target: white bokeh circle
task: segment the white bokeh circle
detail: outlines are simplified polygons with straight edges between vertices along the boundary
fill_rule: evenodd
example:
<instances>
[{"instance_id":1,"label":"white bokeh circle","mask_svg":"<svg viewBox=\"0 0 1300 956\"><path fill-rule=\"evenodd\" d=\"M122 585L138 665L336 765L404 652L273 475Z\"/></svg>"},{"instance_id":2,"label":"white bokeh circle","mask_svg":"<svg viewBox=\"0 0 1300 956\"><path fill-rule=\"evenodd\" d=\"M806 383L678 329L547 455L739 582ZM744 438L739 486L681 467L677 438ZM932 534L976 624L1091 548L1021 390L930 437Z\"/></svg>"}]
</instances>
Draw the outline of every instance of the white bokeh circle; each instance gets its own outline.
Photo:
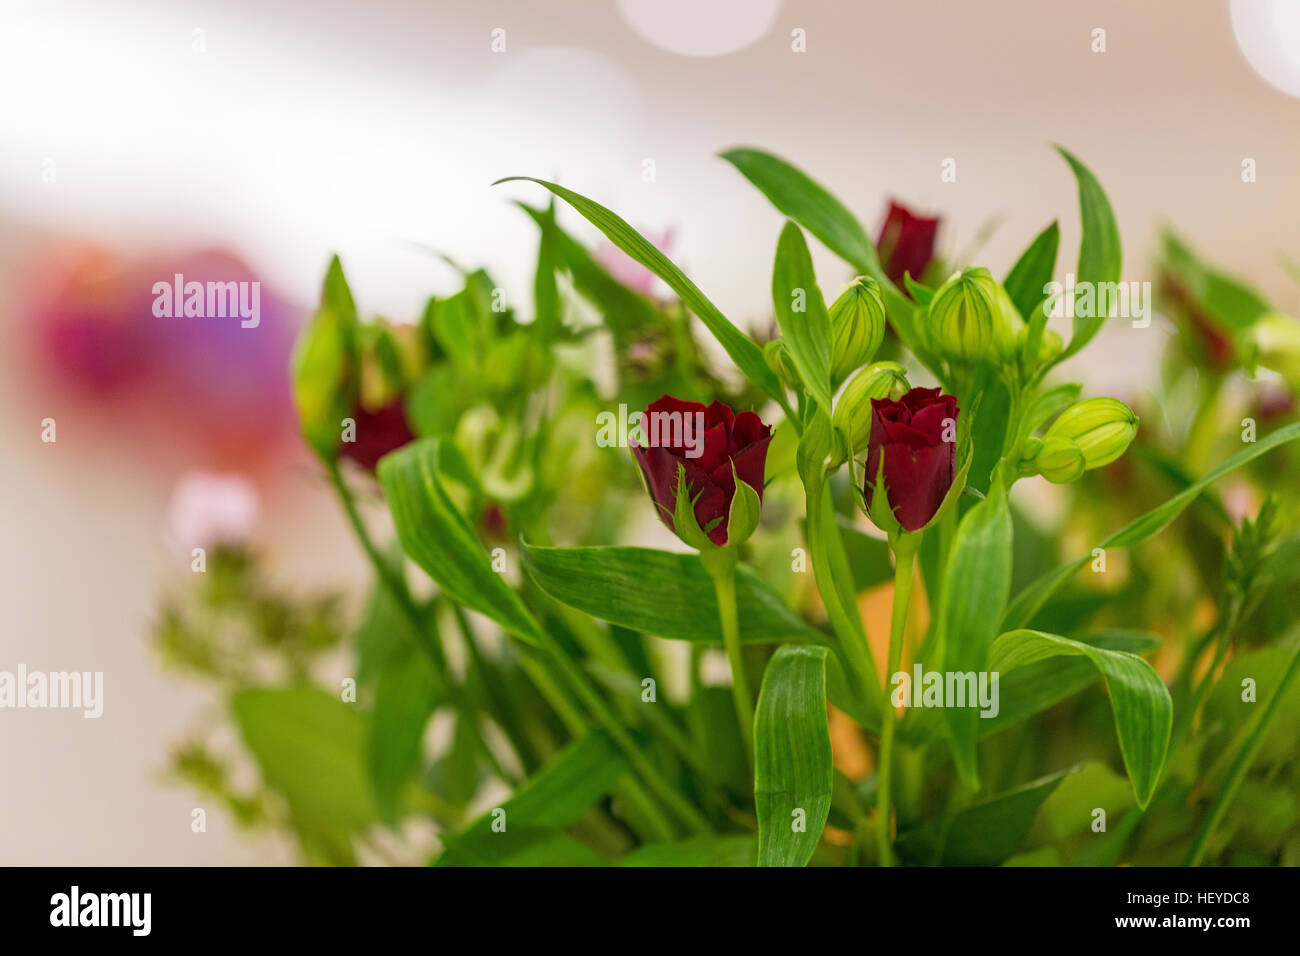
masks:
<instances>
[{"instance_id":1,"label":"white bokeh circle","mask_svg":"<svg viewBox=\"0 0 1300 956\"><path fill-rule=\"evenodd\" d=\"M618 9L624 19L638 35L655 46L673 53L698 57L719 56L735 52L753 43L769 31L780 8L781 0L618 0Z\"/></svg>"},{"instance_id":2,"label":"white bokeh circle","mask_svg":"<svg viewBox=\"0 0 1300 956\"><path fill-rule=\"evenodd\" d=\"M1295 0L1231 0L1230 12L1234 33L1238 44L1249 65L1267 82L1290 96L1300 98L1300 3Z\"/></svg>"}]
</instances>

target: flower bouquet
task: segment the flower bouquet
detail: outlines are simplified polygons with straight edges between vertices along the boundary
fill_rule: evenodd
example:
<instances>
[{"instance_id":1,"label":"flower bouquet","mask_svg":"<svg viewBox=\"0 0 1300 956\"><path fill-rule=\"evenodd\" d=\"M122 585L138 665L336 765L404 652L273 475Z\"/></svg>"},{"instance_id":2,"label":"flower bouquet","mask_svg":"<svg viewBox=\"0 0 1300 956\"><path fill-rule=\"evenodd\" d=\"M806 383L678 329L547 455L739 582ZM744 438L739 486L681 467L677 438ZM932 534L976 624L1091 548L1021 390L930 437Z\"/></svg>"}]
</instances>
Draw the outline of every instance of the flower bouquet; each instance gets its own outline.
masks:
<instances>
[{"instance_id":1,"label":"flower bouquet","mask_svg":"<svg viewBox=\"0 0 1300 956\"><path fill-rule=\"evenodd\" d=\"M172 658L219 681L259 782L239 787L209 728L177 749L175 771L226 801L241 821L292 830L307 861L511 865L776 866L1285 863L1299 862L1300 633L1293 622L1297 513L1294 405L1244 416L1269 389L1289 398L1297 387L1297 326L1168 236L1160 278L1176 327L1161 384L1119 396L1088 394L1062 371L1086 369L1094 340L1123 304L1119 228L1101 184L1080 160L1060 149L1078 187L1082 234L1068 307L1062 308L1055 221L1006 270L934 259L937 223L893 204L876 242L840 200L793 165L759 149L733 149L721 155L776 208L770 333L752 336L732 322L667 255L605 206L556 183L528 180L549 204L520 204L539 232L531 314L508 301L487 271L465 271L459 291L432 299L414 327L363 320L338 260L327 271L319 309L298 340L291 376L302 428L373 571L365 612L345 625L341 597L268 594L254 554L226 551L198 599L176 600L161 631ZM626 280L557 222L558 199L672 294ZM843 280L814 274L809 237L844 261ZM222 642L226 625L246 636L241 655ZM255 652L279 667L246 667ZM345 648L343 677L327 663Z\"/></svg>"}]
</instances>

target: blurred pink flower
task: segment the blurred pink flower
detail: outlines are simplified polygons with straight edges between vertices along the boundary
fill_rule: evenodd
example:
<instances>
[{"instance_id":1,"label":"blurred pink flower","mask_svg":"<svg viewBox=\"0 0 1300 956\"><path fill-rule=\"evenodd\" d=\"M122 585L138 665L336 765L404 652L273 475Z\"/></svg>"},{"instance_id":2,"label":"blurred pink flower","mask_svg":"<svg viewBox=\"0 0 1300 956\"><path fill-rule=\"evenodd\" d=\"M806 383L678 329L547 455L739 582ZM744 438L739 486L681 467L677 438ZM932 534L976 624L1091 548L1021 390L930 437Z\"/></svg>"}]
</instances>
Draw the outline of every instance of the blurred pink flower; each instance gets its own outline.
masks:
<instances>
[{"instance_id":1,"label":"blurred pink flower","mask_svg":"<svg viewBox=\"0 0 1300 956\"><path fill-rule=\"evenodd\" d=\"M53 384L63 396L82 405L76 414L118 422L130 419L131 452L154 455L160 453L188 466L247 470L280 454L289 444L281 440L294 426L287 371L293 338L302 313L274 294L244 262L222 250L166 253L130 259L107 247L67 242L38 256L23 284L24 313L40 360L31 367L47 380L36 383L43 394ZM188 282L258 284L261 318L255 327L244 327L238 317L159 316L154 310L156 283L171 283L178 273Z\"/></svg>"},{"instance_id":2,"label":"blurred pink flower","mask_svg":"<svg viewBox=\"0 0 1300 956\"><path fill-rule=\"evenodd\" d=\"M179 479L173 490L166 512L166 536L170 545L180 553L189 554L192 549L243 545L251 536L260 518L260 502L255 488L246 478L236 473L221 474L205 472L188 472Z\"/></svg>"},{"instance_id":3,"label":"blurred pink flower","mask_svg":"<svg viewBox=\"0 0 1300 956\"><path fill-rule=\"evenodd\" d=\"M623 284L644 295L650 296L656 279L655 274L608 241L601 241L595 252L595 258L611 275ZM660 252L668 253L674 241L674 229L668 228L657 238L647 232L642 232Z\"/></svg>"}]
</instances>

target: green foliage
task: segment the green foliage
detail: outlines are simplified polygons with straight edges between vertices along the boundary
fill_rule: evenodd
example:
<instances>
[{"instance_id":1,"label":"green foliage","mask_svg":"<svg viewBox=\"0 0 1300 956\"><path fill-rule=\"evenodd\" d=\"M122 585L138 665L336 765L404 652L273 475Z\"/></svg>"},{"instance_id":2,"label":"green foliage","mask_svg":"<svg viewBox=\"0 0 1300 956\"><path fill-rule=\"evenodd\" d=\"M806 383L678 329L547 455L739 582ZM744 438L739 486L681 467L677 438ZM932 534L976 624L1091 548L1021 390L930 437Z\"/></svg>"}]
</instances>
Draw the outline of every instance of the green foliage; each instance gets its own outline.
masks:
<instances>
[{"instance_id":1,"label":"green foliage","mask_svg":"<svg viewBox=\"0 0 1300 956\"><path fill-rule=\"evenodd\" d=\"M1300 423L1259 413L1263 388L1201 350L1168 349L1157 398L1132 388L1122 457L1106 448L1070 486L1043 483L1069 471L1043 447L1058 432L1088 444L1067 409L1119 405L1049 376L1069 356L1085 382L1103 316L1078 316L1064 350L1043 306L1061 251L1053 220L1008 269L964 263L1003 323L997 349L967 356L926 320L939 291L909 275L901 287L887 280L866 229L840 200L789 162L754 148L721 154L784 217L771 266L777 339L768 344L735 326L675 263L612 211L567 188L535 179L673 292L666 300L625 286L544 207L521 206L538 229L530 315L504 305L487 271L458 268L460 285L431 299L415 329L362 320L339 262L330 263L317 313L300 336L290 377L306 440L319 456L373 573L363 600L289 593L248 547L213 548L204 574L160 606L154 640L167 662L216 685L230 709L174 746L167 774L209 795L245 826L291 830L309 863L429 862L430 847L410 838L412 819L433 823L440 866L1065 865L1300 862L1299 660L1293 618L1300 552ZM663 394L755 412L773 431L762 488L738 482L739 467L682 457L675 499L687 552L643 546L665 531L627 453L592 440L604 412L639 409ZM904 536L878 487L872 523L863 513L872 434L870 398L902 396L910 378L957 397L952 477L930 524ZM851 266L871 300L870 352L880 337L879 293L895 336L880 346L889 388L835 390L862 346L837 370L833 321L815 276L805 230ZM1206 263L1170 233L1159 262L1179 322L1232 339L1269 308L1260 295ZM376 394L399 397L418 439L382 458L376 478L335 467L341 418ZM1118 283L1122 264L1117 218L1096 175L1062 149L1077 183L1082 226L1077 281ZM988 710L910 694L901 713L889 710L896 685L917 672L997 677L997 706ZM742 486L730 499L726 550L693 533L694 469L706 465L712 482ZM393 522L385 541L378 535L380 496ZM762 276L762 261L734 265Z\"/></svg>"},{"instance_id":2,"label":"green foliage","mask_svg":"<svg viewBox=\"0 0 1300 956\"><path fill-rule=\"evenodd\" d=\"M826 648L786 646L779 649L766 668L754 721L755 759L754 793L758 820L758 864L762 866L805 866L816 848L830 808L833 773L826 705Z\"/></svg>"}]
</instances>

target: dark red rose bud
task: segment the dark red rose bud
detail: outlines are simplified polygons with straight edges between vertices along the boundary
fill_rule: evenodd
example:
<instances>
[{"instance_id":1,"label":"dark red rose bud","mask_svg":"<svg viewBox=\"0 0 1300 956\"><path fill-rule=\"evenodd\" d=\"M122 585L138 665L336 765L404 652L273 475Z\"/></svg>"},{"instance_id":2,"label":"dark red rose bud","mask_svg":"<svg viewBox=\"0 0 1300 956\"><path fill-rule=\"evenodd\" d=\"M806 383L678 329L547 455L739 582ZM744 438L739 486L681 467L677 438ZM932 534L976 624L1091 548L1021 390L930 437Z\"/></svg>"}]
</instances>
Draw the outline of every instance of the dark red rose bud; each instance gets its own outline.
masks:
<instances>
[{"instance_id":1,"label":"dark red rose bud","mask_svg":"<svg viewBox=\"0 0 1300 956\"><path fill-rule=\"evenodd\" d=\"M956 399L937 388L912 388L900 400L872 399L872 419L866 465L865 494L870 508L874 484L883 459L883 481L893 513L904 531L915 531L925 526L935 515L954 481L956 444L955 425L958 413Z\"/></svg>"},{"instance_id":2,"label":"dark red rose bud","mask_svg":"<svg viewBox=\"0 0 1300 956\"><path fill-rule=\"evenodd\" d=\"M901 282L905 273L909 274L918 281L933 258L935 239L940 220L936 218L927 218L914 215L910 210L892 200L880 231L877 246L882 266L887 276L895 283Z\"/></svg>"},{"instance_id":3,"label":"dark red rose bud","mask_svg":"<svg viewBox=\"0 0 1300 956\"><path fill-rule=\"evenodd\" d=\"M403 398L400 397L372 411L367 410L358 403L351 412L355 425L354 441L341 441L339 452L341 456L352 460L372 473L384 455L405 445L416 438L407 422Z\"/></svg>"},{"instance_id":4,"label":"dark red rose bud","mask_svg":"<svg viewBox=\"0 0 1300 956\"><path fill-rule=\"evenodd\" d=\"M640 427L646 445L633 438L629 441L659 515L667 527L673 529L679 466L684 468L689 494L695 499L694 512L699 525L714 543L721 546L727 542L727 522L735 492L735 476L755 490L761 501L767 451L772 431L751 411L735 414L726 404L716 401L708 406L665 395L647 407Z\"/></svg>"}]
</instances>

